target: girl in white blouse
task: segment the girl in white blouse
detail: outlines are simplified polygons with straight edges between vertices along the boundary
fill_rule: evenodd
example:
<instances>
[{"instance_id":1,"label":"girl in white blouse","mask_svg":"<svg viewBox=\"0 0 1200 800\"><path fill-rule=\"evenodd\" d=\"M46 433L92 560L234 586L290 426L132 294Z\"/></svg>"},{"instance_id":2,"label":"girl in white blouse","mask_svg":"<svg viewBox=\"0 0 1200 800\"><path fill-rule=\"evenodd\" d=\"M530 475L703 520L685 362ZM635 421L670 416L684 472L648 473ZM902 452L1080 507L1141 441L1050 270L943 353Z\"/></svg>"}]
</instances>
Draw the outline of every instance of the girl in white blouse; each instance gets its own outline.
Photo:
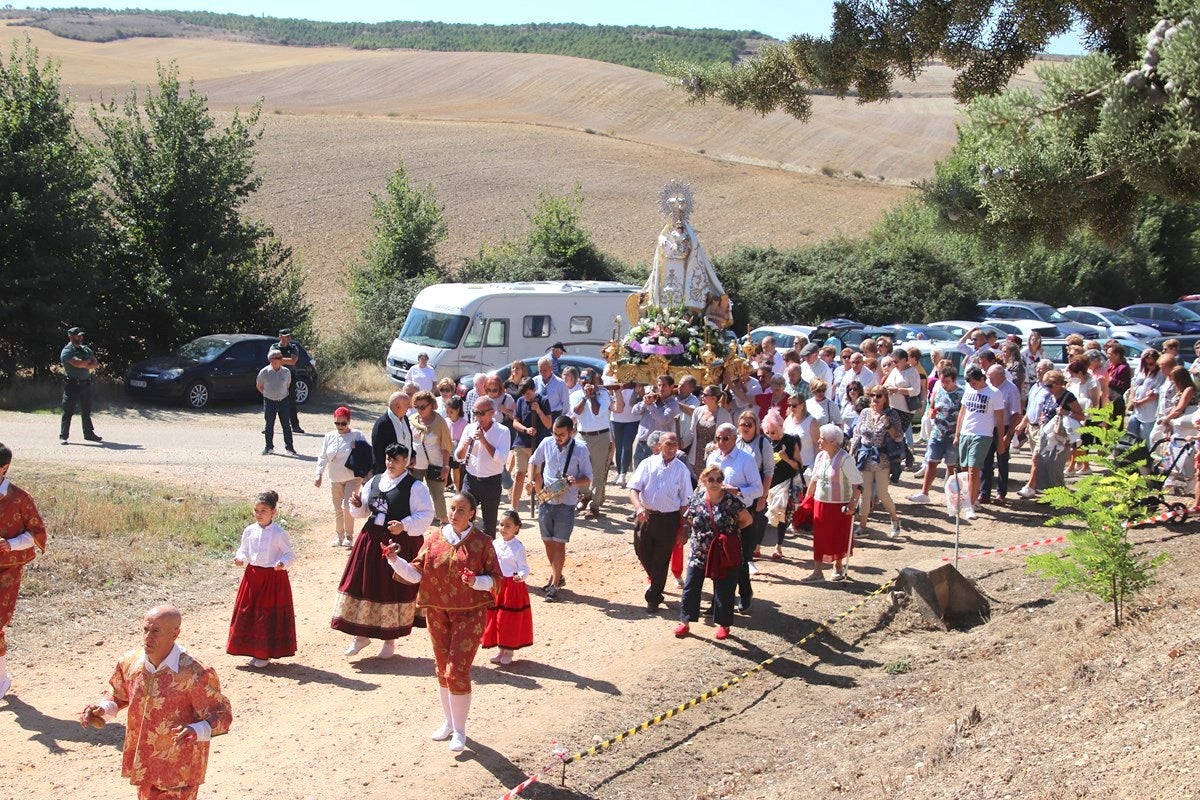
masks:
<instances>
[{"instance_id":1,"label":"girl in white blouse","mask_svg":"<svg viewBox=\"0 0 1200 800\"><path fill-rule=\"evenodd\" d=\"M506 666L512 663L513 651L533 644L532 616L526 580L529 570L524 546L517 538L521 525L520 517L515 510L507 510L501 514L498 524L499 535L493 543L503 576L494 607L489 609L482 644L483 648L500 647L498 654L490 659L491 663Z\"/></svg>"},{"instance_id":2,"label":"girl in white blouse","mask_svg":"<svg viewBox=\"0 0 1200 800\"><path fill-rule=\"evenodd\" d=\"M250 656L249 665L257 668L266 666L272 658L293 656L296 650L295 617L291 589L287 569L295 558L288 535L274 520L277 512L278 494L272 490L258 495L253 511L255 522L244 529L233 563L246 568L235 601L227 644L227 653L234 655Z\"/></svg>"}]
</instances>

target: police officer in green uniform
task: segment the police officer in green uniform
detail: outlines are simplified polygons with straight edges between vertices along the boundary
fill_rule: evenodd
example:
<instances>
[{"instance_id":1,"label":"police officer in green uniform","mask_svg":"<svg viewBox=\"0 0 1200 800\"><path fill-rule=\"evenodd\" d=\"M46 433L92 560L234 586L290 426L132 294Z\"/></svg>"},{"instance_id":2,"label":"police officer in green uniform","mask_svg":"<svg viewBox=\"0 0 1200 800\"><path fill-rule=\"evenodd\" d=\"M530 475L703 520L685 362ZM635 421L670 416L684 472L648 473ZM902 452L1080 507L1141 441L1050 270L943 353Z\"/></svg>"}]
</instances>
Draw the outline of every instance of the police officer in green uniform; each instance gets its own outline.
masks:
<instances>
[{"instance_id":1,"label":"police officer in green uniform","mask_svg":"<svg viewBox=\"0 0 1200 800\"><path fill-rule=\"evenodd\" d=\"M283 365L291 370L293 378L289 386L288 397L289 412L292 432L301 434L305 433L300 426L298 418L298 407L296 401L296 373L295 366L299 360L300 352L298 347L292 340L292 330L284 328L279 331L279 340L273 347L283 355Z\"/></svg>"},{"instance_id":2,"label":"police officer in green uniform","mask_svg":"<svg viewBox=\"0 0 1200 800\"><path fill-rule=\"evenodd\" d=\"M68 329L69 343L62 349L60 358L66 377L63 395L63 407L60 432L60 444L67 444L72 416L78 404L85 441L102 442L101 437L95 433L91 417L91 388L94 372L98 366L98 361L92 349L83 344L84 330L78 327Z\"/></svg>"}]
</instances>

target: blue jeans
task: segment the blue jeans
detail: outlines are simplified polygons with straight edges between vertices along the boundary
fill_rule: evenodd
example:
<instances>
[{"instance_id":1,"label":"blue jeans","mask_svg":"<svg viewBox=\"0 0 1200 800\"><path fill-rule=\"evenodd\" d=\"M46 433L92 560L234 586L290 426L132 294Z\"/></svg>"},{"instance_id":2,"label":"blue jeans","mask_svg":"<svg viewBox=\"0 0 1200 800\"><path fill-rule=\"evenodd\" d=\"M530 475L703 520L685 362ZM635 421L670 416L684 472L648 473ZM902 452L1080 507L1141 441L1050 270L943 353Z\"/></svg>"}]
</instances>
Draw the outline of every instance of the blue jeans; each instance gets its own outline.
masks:
<instances>
[{"instance_id":1,"label":"blue jeans","mask_svg":"<svg viewBox=\"0 0 1200 800\"><path fill-rule=\"evenodd\" d=\"M273 449L275 419L277 415L283 432L285 447L289 450L294 449L293 445L292 430L290 415L290 404L287 398L277 401L270 400L264 397L263 404L265 423L265 446L269 449Z\"/></svg>"},{"instance_id":2,"label":"blue jeans","mask_svg":"<svg viewBox=\"0 0 1200 800\"><path fill-rule=\"evenodd\" d=\"M734 592L737 582L738 569L734 568L722 579L713 579L713 614L715 624L728 628L732 626L734 615ZM693 566L689 564L686 571L680 611L680 622L699 622L701 597L705 579L705 566Z\"/></svg>"},{"instance_id":3,"label":"blue jeans","mask_svg":"<svg viewBox=\"0 0 1200 800\"><path fill-rule=\"evenodd\" d=\"M612 422L611 426L616 447L615 455L616 469L618 474L631 472L633 468L633 459L634 443L639 423L635 422Z\"/></svg>"}]
</instances>

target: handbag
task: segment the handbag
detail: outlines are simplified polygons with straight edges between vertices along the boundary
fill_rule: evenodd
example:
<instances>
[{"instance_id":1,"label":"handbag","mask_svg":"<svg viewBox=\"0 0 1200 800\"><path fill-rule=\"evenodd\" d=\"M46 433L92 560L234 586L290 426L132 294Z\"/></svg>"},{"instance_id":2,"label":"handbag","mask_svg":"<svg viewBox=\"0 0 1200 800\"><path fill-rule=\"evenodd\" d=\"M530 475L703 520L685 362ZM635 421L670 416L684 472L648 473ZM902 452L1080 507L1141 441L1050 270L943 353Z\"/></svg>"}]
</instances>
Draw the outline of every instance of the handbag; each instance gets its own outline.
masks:
<instances>
[{"instance_id":1,"label":"handbag","mask_svg":"<svg viewBox=\"0 0 1200 800\"><path fill-rule=\"evenodd\" d=\"M346 460L346 467L358 478L364 478L371 473L374 462L374 456L372 446L365 439L360 439L354 442L352 449Z\"/></svg>"}]
</instances>

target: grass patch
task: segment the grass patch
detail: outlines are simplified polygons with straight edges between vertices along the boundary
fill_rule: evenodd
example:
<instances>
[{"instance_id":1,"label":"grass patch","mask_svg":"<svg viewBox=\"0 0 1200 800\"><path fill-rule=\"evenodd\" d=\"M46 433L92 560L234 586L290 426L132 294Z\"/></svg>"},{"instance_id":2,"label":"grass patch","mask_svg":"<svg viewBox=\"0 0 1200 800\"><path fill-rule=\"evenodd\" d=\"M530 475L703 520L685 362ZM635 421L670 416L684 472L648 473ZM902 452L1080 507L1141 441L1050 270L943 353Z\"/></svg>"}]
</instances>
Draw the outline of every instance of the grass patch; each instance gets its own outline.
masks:
<instances>
[{"instance_id":1,"label":"grass patch","mask_svg":"<svg viewBox=\"0 0 1200 800\"><path fill-rule=\"evenodd\" d=\"M898 659L885 664L884 669L888 674L897 675L905 674L910 671L911 667L908 661L903 659Z\"/></svg>"},{"instance_id":2,"label":"grass patch","mask_svg":"<svg viewBox=\"0 0 1200 800\"><path fill-rule=\"evenodd\" d=\"M864 178L864 173L860 170L856 169L851 172L852 176L860 180Z\"/></svg>"},{"instance_id":3,"label":"grass patch","mask_svg":"<svg viewBox=\"0 0 1200 800\"><path fill-rule=\"evenodd\" d=\"M323 390L344 400L351 400L358 403L379 402L386 403L388 398L398 388L388 380L385 370L378 361L354 361L338 367L330 372L323 380Z\"/></svg>"},{"instance_id":4,"label":"grass patch","mask_svg":"<svg viewBox=\"0 0 1200 800\"><path fill-rule=\"evenodd\" d=\"M244 527L252 521L250 500L231 501L185 488L117 475L109 475L15 462L11 475L14 482L31 493L48 527L48 550L25 569L21 589L22 596L56 597L73 595L81 589L117 594L147 583L158 583L189 572L201 561L232 558Z\"/></svg>"}]
</instances>

